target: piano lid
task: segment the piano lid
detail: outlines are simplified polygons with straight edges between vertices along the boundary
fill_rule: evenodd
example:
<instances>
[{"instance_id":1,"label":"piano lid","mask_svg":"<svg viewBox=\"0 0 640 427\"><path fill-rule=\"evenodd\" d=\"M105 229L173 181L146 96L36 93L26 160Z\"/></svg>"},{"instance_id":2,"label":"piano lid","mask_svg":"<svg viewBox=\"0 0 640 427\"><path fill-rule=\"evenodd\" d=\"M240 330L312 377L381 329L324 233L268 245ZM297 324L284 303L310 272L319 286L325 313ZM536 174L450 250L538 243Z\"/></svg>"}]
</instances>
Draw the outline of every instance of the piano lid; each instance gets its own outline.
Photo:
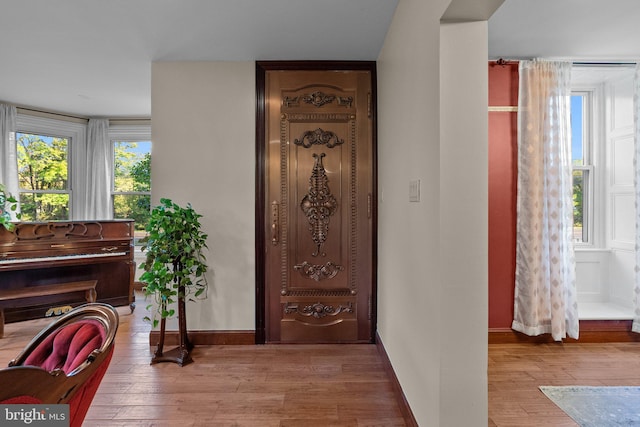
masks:
<instances>
[{"instance_id":1,"label":"piano lid","mask_svg":"<svg viewBox=\"0 0 640 427\"><path fill-rule=\"evenodd\" d=\"M103 221L59 221L37 222L22 222L16 223L14 228L11 232L0 226L0 245L5 244L26 244L43 242L64 241L77 241L100 240L108 238L133 238L133 220L105 220Z\"/></svg>"}]
</instances>

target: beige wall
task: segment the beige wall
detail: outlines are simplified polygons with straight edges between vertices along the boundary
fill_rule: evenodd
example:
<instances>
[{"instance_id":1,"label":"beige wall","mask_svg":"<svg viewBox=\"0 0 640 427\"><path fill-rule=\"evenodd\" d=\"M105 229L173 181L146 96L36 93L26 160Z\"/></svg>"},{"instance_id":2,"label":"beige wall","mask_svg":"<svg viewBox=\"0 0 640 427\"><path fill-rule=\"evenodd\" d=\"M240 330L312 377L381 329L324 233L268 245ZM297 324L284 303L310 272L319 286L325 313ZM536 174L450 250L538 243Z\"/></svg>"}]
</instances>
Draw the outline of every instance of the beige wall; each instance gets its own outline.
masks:
<instances>
[{"instance_id":1,"label":"beige wall","mask_svg":"<svg viewBox=\"0 0 640 427\"><path fill-rule=\"evenodd\" d=\"M450 1L401 0L378 61L379 229L378 289L379 293L378 320L379 333L417 420L421 426L466 426L487 425L486 357L487 345L486 221L487 129L486 22L440 26L439 19ZM255 93L254 62L230 63L221 62L175 63L153 63L152 74L153 200L166 196L182 203L190 201L201 214L209 237L211 274L209 299L188 306L190 330L254 330L254 181L255 159L254 125ZM409 181L421 180L421 202L408 202Z\"/></svg>"},{"instance_id":2,"label":"beige wall","mask_svg":"<svg viewBox=\"0 0 640 427\"><path fill-rule=\"evenodd\" d=\"M441 367L440 412L443 426L484 425L488 419L487 382L488 276L488 77L487 21L441 25L440 120L440 233L441 301Z\"/></svg>"},{"instance_id":3,"label":"beige wall","mask_svg":"<svg viewBox=\"0 0 640 427\"><path fill-rule=\"evenodd\" d=\"M446 7L448 1L400 1L378 60L378 129L379 185L378 323L379 333L416 418L421 426L440 426L439 406L440 382L440 332L441 310L441 273L439 255L440 140L439 129L439 19ZM409 182L413 180L420 180L421 202L408 202Z\"/></svg>"},{"instance_id":4,"label":"beige wall","mask_svg":"<svg viewBox=\"0 0 640 427\"><path fill-rule=\"evenodd\" d=\"M209 252L207 258L211 270L207 276L210 287L207 300L187 304L189 330L255 330L254 194L255 160L255 68L254 62L157 62L152 64L152 197L154 206L164 196L180 204L190 202L196 211L203 215L202 221L203 229L208 235Z\"/></svg>"},{"instance_id":5,"label":"beige wall","mask_svg":"<svg viewBox=\"0 0 640 427\"><path fill-rule=\"evenodd\" d=\"M378 330L413 412L420 426L474 426L487 424L487 150L487 22L441 25L439 19L449 2L400 1L378 62L379 144L379 293ZM408 201L409 181L421 180L421 202Z\"/></svg>"}]
</instances>

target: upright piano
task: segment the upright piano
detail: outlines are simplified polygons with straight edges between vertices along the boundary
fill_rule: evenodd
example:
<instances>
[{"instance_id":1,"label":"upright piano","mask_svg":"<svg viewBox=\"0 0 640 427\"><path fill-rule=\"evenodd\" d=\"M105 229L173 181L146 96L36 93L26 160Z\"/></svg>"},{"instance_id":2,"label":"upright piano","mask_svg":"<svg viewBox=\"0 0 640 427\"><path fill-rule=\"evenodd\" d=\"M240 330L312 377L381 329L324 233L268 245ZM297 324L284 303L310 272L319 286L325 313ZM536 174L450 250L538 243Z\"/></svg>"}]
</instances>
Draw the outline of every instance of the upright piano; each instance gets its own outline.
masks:
<instances>
[{"instance_id":1,"label":"upright piano","mask_svg":"<svg viewBox=\"0 0 640 427\"><path fill-rule=\"evenodd\" d=\"M17 223L11 232L0 226L0 290L33 287L79 281L96 280L97 301L117 306L128 305L133 309L134 295L133 296L135 267L133 246L134 228L134 220L102 220L98 221L72 221L26 222ZM5 309L5 321L9 322L42 317L52 306L46 303L36 306L18 307ZM76 305L85 301L79 299L68 301L68 305Z\"/></svg>"}]
</instances>

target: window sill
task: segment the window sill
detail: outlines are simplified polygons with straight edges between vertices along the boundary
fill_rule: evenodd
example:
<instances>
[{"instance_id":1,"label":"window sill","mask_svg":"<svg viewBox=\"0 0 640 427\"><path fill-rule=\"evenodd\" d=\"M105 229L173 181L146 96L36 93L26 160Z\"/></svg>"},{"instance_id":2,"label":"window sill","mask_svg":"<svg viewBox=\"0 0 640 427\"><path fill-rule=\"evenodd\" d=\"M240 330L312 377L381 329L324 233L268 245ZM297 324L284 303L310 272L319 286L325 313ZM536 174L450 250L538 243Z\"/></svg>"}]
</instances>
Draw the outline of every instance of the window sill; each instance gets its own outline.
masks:
<instances>
[{"instance_id":1,"label":"window sill","mask_svg":"<svg viewBox=\"0 0 640 427\"><path fill-rule=\"evenodd\" d=\"M578 302L578 310L579 320L629 320L633 319L633 308L627 307L617 304L609 302L598 302L584 303Z\"/></svg>"},{"instance_id":2,"label":"window sill","mask_svg":"<svg viewBox=\"0 0 640 427\"><path fill-rule=\"evenodd\" d=\"M574 251L577 252L604 252L609 253L613 251L609 248L601 248L589 246L574 246Z\"/></svg>"}]
</instances>

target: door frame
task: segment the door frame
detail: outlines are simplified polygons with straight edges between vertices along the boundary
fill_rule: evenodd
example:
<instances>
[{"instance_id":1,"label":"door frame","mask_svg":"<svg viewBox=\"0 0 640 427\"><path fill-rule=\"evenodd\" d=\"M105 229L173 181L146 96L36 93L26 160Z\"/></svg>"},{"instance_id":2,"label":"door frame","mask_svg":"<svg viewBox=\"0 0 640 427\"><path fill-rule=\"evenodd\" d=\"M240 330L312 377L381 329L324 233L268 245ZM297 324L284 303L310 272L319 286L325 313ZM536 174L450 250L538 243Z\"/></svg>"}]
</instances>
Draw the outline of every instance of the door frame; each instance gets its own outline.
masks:
<instances>
[{"instance_id":1,"label":"door frame","mask_svg":"<svg viewBox=\"0 0 640 427\"><path fill-rule=\"evenodd\" d=\"M372 257L371 264L372 268L371 305L371 340L375 343L377 328L377 194L377 89L376 61L256 61L256 164L255 187L256 202L255 207L255 277L256 281L255 296L255 344L265 344L266 340L266 264L265 260L267 231L264 225L264 218L267 213L265 204L266 192L266 146L265 142L266 123L265 92L266 72L273 70L291 71L310 70L324 71L339 70L369 71L371 75L372 152L372 177L373 183L372 218Z\"/></svg>"}]
</instances>

